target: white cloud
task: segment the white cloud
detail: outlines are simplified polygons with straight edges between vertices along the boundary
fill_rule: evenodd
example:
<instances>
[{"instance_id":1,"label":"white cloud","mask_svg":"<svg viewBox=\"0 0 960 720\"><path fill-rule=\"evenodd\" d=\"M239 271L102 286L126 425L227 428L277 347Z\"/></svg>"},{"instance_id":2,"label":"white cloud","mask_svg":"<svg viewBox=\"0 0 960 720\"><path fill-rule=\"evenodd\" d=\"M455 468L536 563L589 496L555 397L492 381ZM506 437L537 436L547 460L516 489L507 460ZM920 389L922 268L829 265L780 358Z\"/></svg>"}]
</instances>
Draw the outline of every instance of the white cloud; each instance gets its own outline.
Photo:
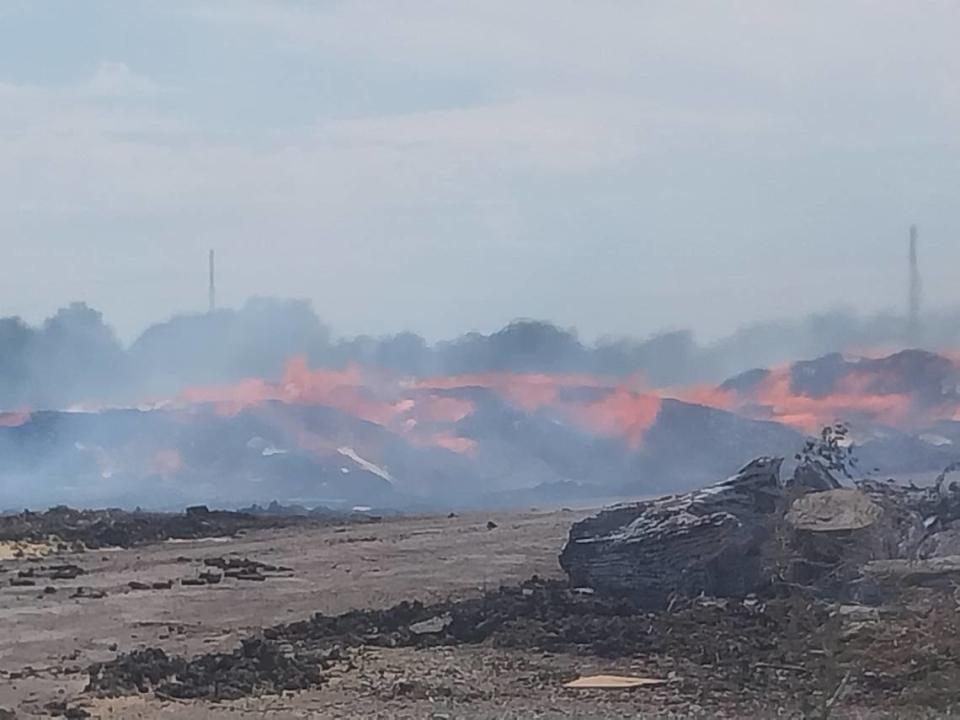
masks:
<instances>
[{"instance_id":1,"label":"white cloud","mask_svg":"<svg viewBox=\"0 0 960 720\"><path fill-rule=\"evenodd\" d=\"M123 62L102 61L91 78L78 88L81 93L96 97L109 98L121 98L154 97L168 90L146 76L135 73Z\"/></svg>"}]
</instances>

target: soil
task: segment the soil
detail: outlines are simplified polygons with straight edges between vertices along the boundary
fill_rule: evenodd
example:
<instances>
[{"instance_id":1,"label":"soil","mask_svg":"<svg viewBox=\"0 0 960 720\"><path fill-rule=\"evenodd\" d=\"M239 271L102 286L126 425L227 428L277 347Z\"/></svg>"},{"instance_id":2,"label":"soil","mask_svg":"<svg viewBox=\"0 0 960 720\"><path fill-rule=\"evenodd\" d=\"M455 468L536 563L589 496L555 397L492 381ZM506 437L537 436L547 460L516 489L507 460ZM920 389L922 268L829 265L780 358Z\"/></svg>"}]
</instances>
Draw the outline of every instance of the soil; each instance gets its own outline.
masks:
<instances>
[{"instance_id":1,"label":"soil","mask_svg":"<svg viewBox=\"0 0 960 720\"><path fill-rule=\"evenodd\" d=\"M676 602L664 612L644 611L627 598L607 598L567 587L557 565L557 552L577 512L396 519L369 526L303 527L252 531L240 538L162 543L133 549L99 550L40 560L25 558L0 563L0 584L29 570L55 591L6 585L0 595L0 706L25 717L74 716L139 718L356 717L413 718L823 717L824 707L837 697L827 717L947 717L954 711L960 679L960 622L951 593L918 591L895 608L831 607L796 597L736 600L699 599ZM565 681L595 673L637 675L665 680L662 685L630 690L567 690ZM207 572L224 576L216 584L183 585ZM53 579L55 565L80 568L73 578ZM260 574L258 583L226 575L232 570ZM70 599L78 586L88 591Z\"/></svg>"}]
</instances>

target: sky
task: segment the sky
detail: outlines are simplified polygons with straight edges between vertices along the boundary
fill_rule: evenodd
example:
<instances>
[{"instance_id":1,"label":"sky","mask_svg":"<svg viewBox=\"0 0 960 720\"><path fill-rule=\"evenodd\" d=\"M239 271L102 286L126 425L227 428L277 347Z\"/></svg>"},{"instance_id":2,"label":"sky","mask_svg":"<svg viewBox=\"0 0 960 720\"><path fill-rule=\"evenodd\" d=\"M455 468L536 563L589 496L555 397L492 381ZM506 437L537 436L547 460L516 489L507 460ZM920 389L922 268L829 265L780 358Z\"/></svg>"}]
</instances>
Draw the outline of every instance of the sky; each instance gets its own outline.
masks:
<instances>
[{"instance_id":1,"label":"sky","mask_svg":"<svg viewBox=\"0 0 960 720\"><path fill-rule=\"evenodd\" d=\"M494 329L519 316L551 320L590 338L692 326L702 339L718 336L746 323L841 307L867 313L905 306L907 227L919 224L925 305L957 306L955 271L960 262L960 4L952 2L677 2L673 0L490 0L383 2L356 0L86 0L4 0L0 7L0 313L37 322L73 299L98 307L127 342L154 320L206 308L206 249L217 250L219 304L235 307L252 295L310 298L320 317L342 335L414 330L432 339Z\"/></svg>"}]
</instances>

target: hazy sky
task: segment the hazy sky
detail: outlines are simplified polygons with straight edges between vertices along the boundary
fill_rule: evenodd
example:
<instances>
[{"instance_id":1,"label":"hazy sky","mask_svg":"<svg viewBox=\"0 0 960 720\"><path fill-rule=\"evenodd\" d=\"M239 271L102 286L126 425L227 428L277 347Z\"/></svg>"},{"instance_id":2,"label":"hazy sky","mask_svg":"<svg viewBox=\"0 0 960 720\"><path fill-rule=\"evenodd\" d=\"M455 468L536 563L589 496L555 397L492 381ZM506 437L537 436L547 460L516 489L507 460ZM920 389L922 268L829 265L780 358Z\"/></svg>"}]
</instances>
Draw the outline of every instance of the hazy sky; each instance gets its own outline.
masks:
<instances>
[{"instance_id":1,"label":"hazy sky","mask_svg":"<svg viewBox=\"0 0 960 720\"><path fill-rule=\"evenodd\" d=\"M234 306L253 293L311 298L322 318L341 333L382 333L410 327L432 338L494 328L519 315L577 326L586 337L689 325L708 338L745 322L843 305L865 311L903 306L907 226L920 224L925 300L930 305L956 305L960 242L960 4L953 2L733 2L506 0L394 2L324 1L2 0L0 15L0 315L19 314L34 322L74 298L94 304L127 340L150 321L206 305L206 248L218 250L220 301Z\"/></svg>"}]
</instances>

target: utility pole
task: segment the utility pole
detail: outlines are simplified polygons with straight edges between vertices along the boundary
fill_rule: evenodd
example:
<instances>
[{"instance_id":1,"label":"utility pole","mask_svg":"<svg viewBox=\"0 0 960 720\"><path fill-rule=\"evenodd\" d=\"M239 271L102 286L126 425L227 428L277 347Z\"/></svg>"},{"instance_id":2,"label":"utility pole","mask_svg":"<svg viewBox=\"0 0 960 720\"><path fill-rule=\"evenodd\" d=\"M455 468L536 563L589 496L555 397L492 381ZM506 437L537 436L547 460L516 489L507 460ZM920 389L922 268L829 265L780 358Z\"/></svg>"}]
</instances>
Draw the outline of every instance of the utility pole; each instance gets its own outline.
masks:
<instances>
[{"instance_id":1,"label":"utility pole","mask_svg":"<svg viewBox=\"0 0 960 720\"><path fill-rule=\"evenodd\" d=\"M916 225L911 225L909 233L909 287L907 333L907 341L913 345L917 344L920 340L921 283L918 265L918 230Z\"/></svg>"}]
</instances>

